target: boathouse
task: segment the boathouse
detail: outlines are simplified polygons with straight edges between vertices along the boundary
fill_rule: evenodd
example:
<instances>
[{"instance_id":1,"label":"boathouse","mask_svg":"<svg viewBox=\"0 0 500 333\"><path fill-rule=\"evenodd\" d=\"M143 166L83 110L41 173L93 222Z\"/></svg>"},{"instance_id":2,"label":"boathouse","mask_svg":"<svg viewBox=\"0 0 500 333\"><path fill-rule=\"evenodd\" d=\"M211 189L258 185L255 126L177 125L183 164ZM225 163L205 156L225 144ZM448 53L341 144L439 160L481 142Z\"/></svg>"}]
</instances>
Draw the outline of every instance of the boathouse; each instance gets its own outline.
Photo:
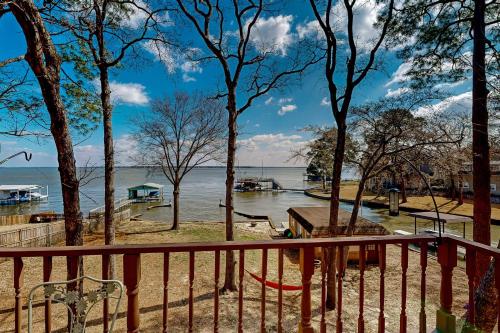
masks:
<instances>
[{"instance_id":1,"label":"boathouse","mask_svg":"<svg viewBox=\"0 0 500 333\"><path fill-rule=\"evenodd\" d=\"M289 227L292 233L295 238L325 238L329 237L329 225L330 207L292 207L287 210L289 217ZM354 232L354 236L363 236L388 235L389 233L382 225L374 223L362 217L358 216ZM347 229L351 214L343 209L339 209L338 224L336 234L341 237L346 235ZM366 261L369 263L378 263L378 249L374 244L366 246ZM349 261L357 262L359 257L359 247L353 247L349 249ZM315 252L316 258L321 258L321 250L319 247Z\"/></svg>"},{"instance_id":2,"label":"boathouse","mask_svg":"<svg viewBox=\"0 0 500 333\"><path fill-rule=\"evenodd\" d=\"M144 183L146 184L139 185L132 187L128 188L128 199L132 200L135 202L143 202L158 201L162 201L164 192L164 186L156 183Z\"/></svg>"}]
</instances>

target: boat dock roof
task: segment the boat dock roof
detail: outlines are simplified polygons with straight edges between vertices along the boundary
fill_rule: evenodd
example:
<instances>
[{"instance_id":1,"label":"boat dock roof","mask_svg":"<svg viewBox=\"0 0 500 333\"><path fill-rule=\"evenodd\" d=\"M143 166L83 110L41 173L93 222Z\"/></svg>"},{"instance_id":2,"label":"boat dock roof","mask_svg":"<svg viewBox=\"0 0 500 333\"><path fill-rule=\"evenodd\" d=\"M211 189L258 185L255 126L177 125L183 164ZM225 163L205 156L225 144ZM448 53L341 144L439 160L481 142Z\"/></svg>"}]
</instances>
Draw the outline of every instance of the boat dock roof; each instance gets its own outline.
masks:
<instances>
[{"instance_id":1,"label":"boat dock roof","mask_svg":"<svg viewBox=\"0 0 500 333\"><path fill-rule=\"evenodd\" d=\"M41 186L37 185L0 185L0 191L21 191L32 190L41 188Z\"/></svg>"},{"instance_id":2,"label":"boat dock roof","mask_svg":"<svg viewBox=\"0 0 500 333\"><path fill-rule=\"evenodd\" d=\"M161 189L165 186L160 184L154 183L146 183L144 184L131 187L128 188L129 192L131 190L147 190L151 189L152 190L157 189Z\"/></svg>"}]
</instances>

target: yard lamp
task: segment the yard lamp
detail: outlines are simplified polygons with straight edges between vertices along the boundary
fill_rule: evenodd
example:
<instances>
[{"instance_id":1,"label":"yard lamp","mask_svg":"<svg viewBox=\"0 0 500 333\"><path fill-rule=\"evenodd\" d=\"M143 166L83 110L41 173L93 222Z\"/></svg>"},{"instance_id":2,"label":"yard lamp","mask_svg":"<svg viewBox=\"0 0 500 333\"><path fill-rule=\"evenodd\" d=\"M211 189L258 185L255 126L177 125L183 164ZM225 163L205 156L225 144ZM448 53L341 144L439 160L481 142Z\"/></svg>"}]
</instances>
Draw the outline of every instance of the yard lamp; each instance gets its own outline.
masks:
<instances>
[{"instance_id":1,"label":"yard lamp","mask_svg":"<svg viewBox=\"0 0 500 333\"><path fill-rule=\"evenodd\" d=\"M393 188L389 190L389 215L392 216L398 216L399 214L399 195L400 191L396 188Z\"/></svg>"}]
</instances>

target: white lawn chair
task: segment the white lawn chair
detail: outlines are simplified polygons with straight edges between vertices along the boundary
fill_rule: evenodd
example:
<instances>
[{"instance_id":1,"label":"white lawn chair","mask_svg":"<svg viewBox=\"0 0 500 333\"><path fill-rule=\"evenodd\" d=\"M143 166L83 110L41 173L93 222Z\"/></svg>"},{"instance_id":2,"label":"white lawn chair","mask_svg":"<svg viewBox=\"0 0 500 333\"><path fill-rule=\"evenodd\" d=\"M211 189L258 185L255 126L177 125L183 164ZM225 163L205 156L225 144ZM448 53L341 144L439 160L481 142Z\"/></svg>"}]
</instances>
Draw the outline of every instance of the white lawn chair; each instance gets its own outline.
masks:
<instances>
[{"instance_id":1,"label":"white lawn chair","mask_svg":"<svg viewBox=\"0 0 500 333\"><path fill-rule=\"evenodd\" d=\"M123 285L120 281L114 280L100 280L90 277L84 276L74 280L55 282L48 282L35 286L30 292L28 300L28 333L32 333L33 319L32 317L34 297L36 290L43 289L44 295L44 300L50 299L52 302L64 304L70 314L70 329L69 333L84 333L88 314L96 304L107 299L113 299L117 301L113 311L110 310L111 318L109 325L109 333L112 333L123 291ZM99 287L86 291L81 298L78 291L68 291L67 286L72 283L78 283L86 280L99 284ZM107 318L102 319L107 321Z\"/></svg>"}]
</instances>

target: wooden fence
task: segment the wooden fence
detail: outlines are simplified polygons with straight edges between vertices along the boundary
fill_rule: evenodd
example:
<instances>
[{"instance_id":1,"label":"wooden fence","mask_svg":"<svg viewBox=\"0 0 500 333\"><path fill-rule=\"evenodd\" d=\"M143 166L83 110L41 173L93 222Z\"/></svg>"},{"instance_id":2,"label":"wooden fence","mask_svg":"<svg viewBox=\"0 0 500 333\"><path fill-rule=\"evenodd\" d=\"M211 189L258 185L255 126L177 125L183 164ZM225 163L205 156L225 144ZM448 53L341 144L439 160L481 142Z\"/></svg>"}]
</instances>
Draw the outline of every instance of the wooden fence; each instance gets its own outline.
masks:
<instances>
[{"instance_id":1,"label":"wooden fence","mask_svg":"<svg viewBox=\"0 0 500 333\"><path fill-rule=\"evenodd\" d=\"M33 224L29 224L15 229L0 232L0 247L37 247L50 246L65 239L65 234L64 221L57 221L57 222Z\"/></svg>"},{"instance_id":2,"label":"wooden fence","mask_svg":"<svg viewBox=\"0 0 500 333\"><path fill-rule=\"evenodd\" d=\"M24 224L29 223L31 217L31 213L27 215L16 215L0 216L0 226L6 226L20 224Z\"/></svg>"}]
</instances>

